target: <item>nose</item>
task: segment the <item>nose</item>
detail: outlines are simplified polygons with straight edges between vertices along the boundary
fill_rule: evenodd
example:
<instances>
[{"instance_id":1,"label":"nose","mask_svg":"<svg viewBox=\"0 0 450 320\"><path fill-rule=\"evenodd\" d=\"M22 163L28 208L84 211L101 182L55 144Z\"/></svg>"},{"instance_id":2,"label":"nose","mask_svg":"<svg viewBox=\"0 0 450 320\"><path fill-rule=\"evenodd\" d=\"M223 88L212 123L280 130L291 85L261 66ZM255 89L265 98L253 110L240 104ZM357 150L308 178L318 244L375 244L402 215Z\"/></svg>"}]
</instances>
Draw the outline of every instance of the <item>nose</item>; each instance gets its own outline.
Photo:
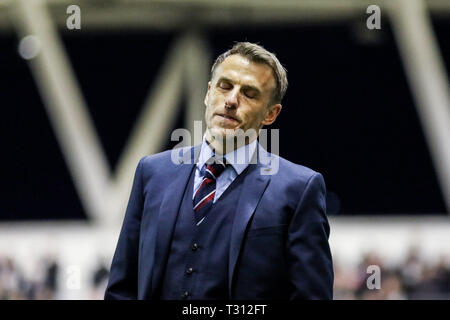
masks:
<instances>
[{"instance_id":1,"label":"nose","mask_svg":"<svg viewBox=\"0 0 450 320\"><path fill-rule=\"evenodd\" d=\"M229 108L237 108L238 106L238 100L239 88L235 87L233 91L232 89L228 94L226 98L226 106Z\"/></svg>"}]
</instances>

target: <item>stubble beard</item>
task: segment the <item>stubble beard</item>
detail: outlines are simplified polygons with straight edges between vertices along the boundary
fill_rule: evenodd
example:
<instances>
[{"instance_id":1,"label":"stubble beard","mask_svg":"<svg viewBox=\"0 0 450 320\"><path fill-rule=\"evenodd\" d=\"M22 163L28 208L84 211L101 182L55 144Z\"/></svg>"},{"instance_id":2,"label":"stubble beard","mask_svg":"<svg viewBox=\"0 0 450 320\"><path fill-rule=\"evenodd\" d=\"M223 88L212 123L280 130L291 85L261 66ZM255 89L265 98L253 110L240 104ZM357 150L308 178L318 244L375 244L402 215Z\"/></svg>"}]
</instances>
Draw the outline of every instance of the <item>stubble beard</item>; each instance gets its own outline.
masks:
<instances>
[{"instance_id":1,"label":"stubble beard","mask_svg":"<svg viewBox=\"0 0 450 320\"><path fill-rule=\"evenodd\" d=\"M217 151L222 154L226 154L233 151L242 146L248 144L257 138L259 130L250 129L245 131L240 128L234 128L230 129L226 128L209 127L207 129L206 138L209 144Z\"/></svg>"}]
</instances>

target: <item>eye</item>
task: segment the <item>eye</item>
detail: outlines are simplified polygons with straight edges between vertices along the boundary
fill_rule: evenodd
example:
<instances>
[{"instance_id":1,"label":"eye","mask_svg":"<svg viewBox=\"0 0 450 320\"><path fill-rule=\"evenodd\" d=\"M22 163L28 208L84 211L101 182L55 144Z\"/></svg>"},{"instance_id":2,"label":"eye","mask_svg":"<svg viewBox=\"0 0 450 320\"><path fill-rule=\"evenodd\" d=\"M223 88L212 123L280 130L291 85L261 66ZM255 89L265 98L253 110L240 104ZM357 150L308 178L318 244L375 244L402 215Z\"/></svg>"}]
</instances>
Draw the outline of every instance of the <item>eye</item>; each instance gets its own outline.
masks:
<instances>
[{"instance_id":1,"label":"eye","mask_svg":"<svg viewBox=\"0 0 450 320\"><path fill-rule=\"evenodd\" d=\"M232 87L231 83L225 81L221 81L219 82L219 86L222 90L223 89L227 90L232 88Z\"/></svg>"},{"instance_id":2,"label":"eye","mask_svg":"<svg viewBox=\"0 0 450 320\"><path fill-rule=\"evenodd\" d=\"M250 90L252 89L248 90L247 90L244 92L245 96L251 99L253 99L257 97L257 92L254 90Z\"/></svg>"}]
</instances>

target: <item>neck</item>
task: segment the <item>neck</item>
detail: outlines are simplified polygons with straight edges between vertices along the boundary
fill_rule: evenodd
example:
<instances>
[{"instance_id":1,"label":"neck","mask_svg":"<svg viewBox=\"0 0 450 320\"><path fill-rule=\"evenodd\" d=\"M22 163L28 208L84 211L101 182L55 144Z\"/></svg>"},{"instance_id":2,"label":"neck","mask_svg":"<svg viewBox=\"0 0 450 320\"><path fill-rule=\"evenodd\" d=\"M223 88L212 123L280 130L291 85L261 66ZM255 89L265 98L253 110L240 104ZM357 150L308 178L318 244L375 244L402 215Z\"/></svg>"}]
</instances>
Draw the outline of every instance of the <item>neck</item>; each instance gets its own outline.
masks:
<instances>
[{"instance_id":1,"label":"neck","mask_svg":"<svg viewBox=\"0 0 450 320\"><path fill-rule=\"evenodd\" d=\"M243 136L234 136L212 135L210 131L206 129L206 134L205 139L208 144L214 151L217 154L225 155L226 154L232 152L237 149L254 141L257 137L257 135L253 136L241 135Z\"/></svg>"}]
</instances>

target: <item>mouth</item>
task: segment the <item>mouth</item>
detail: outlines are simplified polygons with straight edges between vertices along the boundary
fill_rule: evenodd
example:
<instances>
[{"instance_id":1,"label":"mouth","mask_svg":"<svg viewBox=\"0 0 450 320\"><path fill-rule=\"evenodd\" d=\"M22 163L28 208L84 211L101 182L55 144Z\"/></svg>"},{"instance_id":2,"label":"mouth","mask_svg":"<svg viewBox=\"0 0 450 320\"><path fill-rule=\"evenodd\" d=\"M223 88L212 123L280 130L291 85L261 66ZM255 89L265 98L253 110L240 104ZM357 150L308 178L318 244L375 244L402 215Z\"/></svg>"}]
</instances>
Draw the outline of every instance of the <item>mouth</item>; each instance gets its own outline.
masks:
<instances>
[{"instance_id":1,"label":"mouth","mask_svg":"<svg viewBox=\"0 0 450 320\"><path fill-rule=\"evenodd\" d=\"M238 119L232 116L224 114L215 114L220 117L226 121L240 122Z\"/></svg>"}]
</instances>

